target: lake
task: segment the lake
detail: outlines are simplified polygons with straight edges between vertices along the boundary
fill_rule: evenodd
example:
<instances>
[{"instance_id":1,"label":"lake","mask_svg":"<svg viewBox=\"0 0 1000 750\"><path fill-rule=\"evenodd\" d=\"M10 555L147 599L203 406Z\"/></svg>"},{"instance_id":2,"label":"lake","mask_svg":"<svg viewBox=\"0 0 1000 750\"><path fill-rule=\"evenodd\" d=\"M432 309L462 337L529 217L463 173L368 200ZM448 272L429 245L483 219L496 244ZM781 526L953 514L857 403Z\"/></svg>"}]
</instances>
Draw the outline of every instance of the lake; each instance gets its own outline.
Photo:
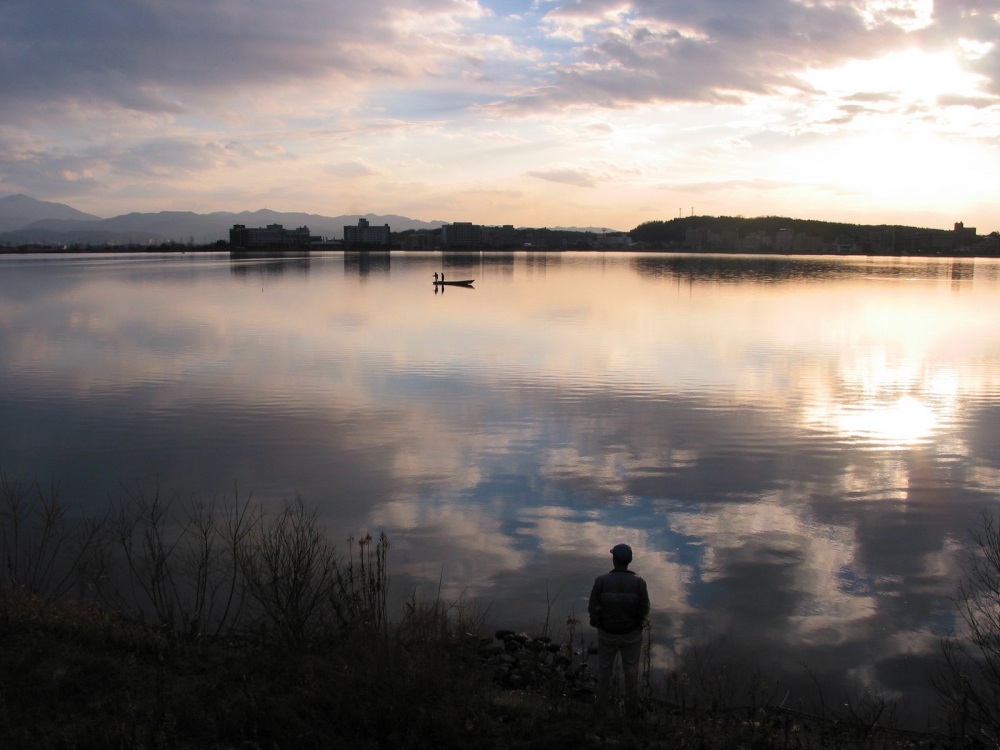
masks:
<instances>
[{"instance_id":1,"label":"lake","mask_svg":"<svg viewBox=\"0 0 1000 750\"><path fill-rule=\"evenodd\" d=\"M696 650L705 675L722 663L757 671L786 705L814 706L820 686L827 707L872 691L922 711L926 668L937 652L937 635L955 626L954 596L969 532L1000 497L1000 260L850 257L718 256L519 252L503 255L321 253L299 258L231 259L228 254L0 255L0 469L11 479L58 483L61 499L88 509L135 490L179 497L247 496L275 506L297 496L316 509L341 549L350 535L388 533L395 605L410 594L485 606L496 625L559 634L568 615L585 620L592 578L610 568L610 546L629 542L653 601L653 664L670 669ZM432 273L444 271L449 279L475 278L473 289L432 287Z\"/></svg>"}]
</instances>

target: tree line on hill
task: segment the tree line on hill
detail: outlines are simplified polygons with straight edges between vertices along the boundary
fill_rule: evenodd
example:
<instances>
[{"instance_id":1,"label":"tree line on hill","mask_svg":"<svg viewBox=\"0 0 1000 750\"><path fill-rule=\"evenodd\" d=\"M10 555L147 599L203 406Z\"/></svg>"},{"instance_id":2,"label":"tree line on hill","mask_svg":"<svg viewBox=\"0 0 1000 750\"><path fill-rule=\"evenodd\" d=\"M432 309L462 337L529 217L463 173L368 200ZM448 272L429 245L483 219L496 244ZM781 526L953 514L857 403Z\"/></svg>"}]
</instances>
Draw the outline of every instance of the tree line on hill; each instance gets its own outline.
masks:
<instances>
[{"instance_id":1,"label":"tree line on hill","mask_svg":"<svg viewBox=\"0 0 1000 750\"><path fill-rule=\"evenodd\" d=\"M863 225L774 216L746 218L741 216L689 216L666 220L655 220L642 223L629 232L633 241L653 243L672 242L684 242L689 229L705 229L719 233L734 231L742 235L757 232L773 236L782 229L821 237L832 242L840 238L857 238L878 231L902 227Z\"/></svg>"},{"instance_id":2,"label":"tree line on hill","mask_svg":"<svg viewBox=\"0 0 1000 750\"><path fill-rule=\"evenodd\" d=\"M969 253L979 255L994 255L1000 253L1000 236L996 232L984 237L977 234L976 229L957 222L951 230L899 225L867 225L773 216L747 218L740 216L690 216L644 222L629 232L632 241L650 249L680 249L718 251L839 252L870 253L928 254Z\"/></svg>"}]
</instances>

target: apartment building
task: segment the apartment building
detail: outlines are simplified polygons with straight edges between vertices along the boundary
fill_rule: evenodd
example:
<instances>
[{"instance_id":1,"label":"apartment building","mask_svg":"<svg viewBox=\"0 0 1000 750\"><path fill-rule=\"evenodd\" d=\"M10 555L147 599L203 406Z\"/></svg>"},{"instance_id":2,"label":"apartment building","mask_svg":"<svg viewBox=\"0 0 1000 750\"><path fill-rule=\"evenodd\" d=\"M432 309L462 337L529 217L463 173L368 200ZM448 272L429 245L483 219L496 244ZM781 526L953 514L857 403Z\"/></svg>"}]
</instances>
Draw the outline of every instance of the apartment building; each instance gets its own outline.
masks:
<instances>
[{"instance_id":1,"label":"apartment building","mask_svg":"<svg viewBox=\"0 0 1000 750\"><path fill-rule=\"evenodd\" d=\"M388 248L390 243L390 228L388 224L381 226L372 226L366 218L359 218L357 226L344 225L344 244L347 249L363 247L369 248L374 247Z\"/></svg>"},{"instance_id":2,"label":"apartment building","mask_svg":"<svg viewBox=\"0 0 1000 750\"><path fill-rule=\"evenodd\" d=\"M484 238L483 226L466 222L456 222L442 226L441 243L443 248L451 249L462 248L471 248L478 249L482 247Z\"/></svg>"},{"instance_id":3,"label":"apartment building","mask_svg":"<svg viewBox=\"0 0 1000 750\"><path fill-rule=\"evenodd\" d=\"M294 229L286 229L280 224L272 224L265 227L250 228L240 224L236 224L229 230L230 246L234 249L242 250L251 249L285 249L304 248L308 247L312 239L309 229L305 226Z\"/></svg>"}]
</instances>

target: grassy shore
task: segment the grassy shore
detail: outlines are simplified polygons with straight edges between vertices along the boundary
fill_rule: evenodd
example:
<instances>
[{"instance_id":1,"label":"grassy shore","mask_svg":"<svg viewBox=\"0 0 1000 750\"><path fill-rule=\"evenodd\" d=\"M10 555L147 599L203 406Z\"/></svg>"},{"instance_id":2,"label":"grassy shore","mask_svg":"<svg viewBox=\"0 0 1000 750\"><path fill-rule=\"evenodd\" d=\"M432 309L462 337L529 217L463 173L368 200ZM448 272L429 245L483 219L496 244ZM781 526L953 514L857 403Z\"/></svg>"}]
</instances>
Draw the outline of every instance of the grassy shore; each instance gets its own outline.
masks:
<instances>
[{"instance_id":1,"label":"grassy shore","mask_svg":"<svg viewBox=\"0 0 1000 750\"><path fill-rule=\"evenodd\" d=\"M15 484L0 476L0 748L575 748L855 748L964 746L954 738L906 733L895 728L883 704L838 720L817 720L759 698L701 701L675 673L660 684L644 665L642 714L626 717L618 700L598 719L593 699L596 662L573 617L552 638L490 629L481 614L462 606L411 600L393 617L387 610L389 539L351 539L345 556L337 553L313 514L297 501L270 515L248 501L165 503L157 496L130 496L98 518L72 520L51 489Z\"/></svg>"},{"instance_id":2,"label":"grassy shore","mask_svg":"<svg viewBox=\"0 0 1000 750\"><path fill-rule=\"evenodd\" d=\"M384 631L324 632L292 647L267 629L251 636L185 641L153 625L125 621L94 607L6 599L0 617L0 746L7 748L810 748L942 747L943 738L907 733L873 724L820 721L768 706L717 706L711 711L683 710L647 693L641 717L625 717L617 701L602 719L595 718L592 690L588 689L591 655L574 653L571 644L506 633L499 638L469 635L467 623L436 606L417 607Z\"/></svg>"}]
</instances>

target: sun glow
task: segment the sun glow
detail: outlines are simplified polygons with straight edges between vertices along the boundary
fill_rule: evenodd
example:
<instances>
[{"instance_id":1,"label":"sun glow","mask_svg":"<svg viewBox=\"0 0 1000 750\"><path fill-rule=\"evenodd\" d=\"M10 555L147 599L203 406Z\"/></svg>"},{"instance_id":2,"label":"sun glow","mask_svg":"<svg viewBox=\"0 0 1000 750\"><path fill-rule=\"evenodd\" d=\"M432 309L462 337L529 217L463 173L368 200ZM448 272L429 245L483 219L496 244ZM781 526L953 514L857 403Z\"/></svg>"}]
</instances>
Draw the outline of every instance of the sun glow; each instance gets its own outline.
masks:
<instances>
[{"instance_id":1,"label":"sun glow","mask_svg":"<svg viewBox=\"0 0 1000 750\"><path fill-rule=\"evenodd\" d=\"M842 407L834 416L834 424L842 434L900 447L919 443L925 441L933 434L938 422L935 412L913 396L906 395L891 403L881 405L863 404L853 407Z\"/></svg>"},{"instance_id":2,"label":"sun glow","mask_svg":"<svg viewBox=\"0 0 1000 750\"><path fill-rule=\"evenodd\" d=\"M870 442L886 447L905 448L926 442L935 434L941 419L934 409L912 395L906 395L889 402L880 402L874 399L850 404L825 403L815 405L806 411L805 420L807 424L832 431L845 440Z\"/></svg>"},{"instance_id":3,"label":"sun glow","mask_svg":"<svg viewBox=\"0 0 1000 750\"><path fill-rule=\"evenodd\" d=\"M955 379L947 374L927 374L914 362L890 363L884 356L869 356L852 368L842 370L836 390L821 393L805 412L804 420L808 426L833 432L846 441L866 441L880 446L900 449L925 443L933 438L949 420L957 395Z\"/></svg>"},{"instance_id":4,"label":"sun glow","mask_svg":"<svg viewBox=\"0 0 1000 750\"><path fill-rule=\"evenodd\" d=\"M815 70L803 74L804 79L830 96L854 96L860 93L873 93L907 103L915 101L933 101L941 95L983 95L984 77L964 69L959 59L967 54L949 52L929 53L914 49L894 53L870 60L855 60L838 68Z\"/></svg>"}]
</instances>

